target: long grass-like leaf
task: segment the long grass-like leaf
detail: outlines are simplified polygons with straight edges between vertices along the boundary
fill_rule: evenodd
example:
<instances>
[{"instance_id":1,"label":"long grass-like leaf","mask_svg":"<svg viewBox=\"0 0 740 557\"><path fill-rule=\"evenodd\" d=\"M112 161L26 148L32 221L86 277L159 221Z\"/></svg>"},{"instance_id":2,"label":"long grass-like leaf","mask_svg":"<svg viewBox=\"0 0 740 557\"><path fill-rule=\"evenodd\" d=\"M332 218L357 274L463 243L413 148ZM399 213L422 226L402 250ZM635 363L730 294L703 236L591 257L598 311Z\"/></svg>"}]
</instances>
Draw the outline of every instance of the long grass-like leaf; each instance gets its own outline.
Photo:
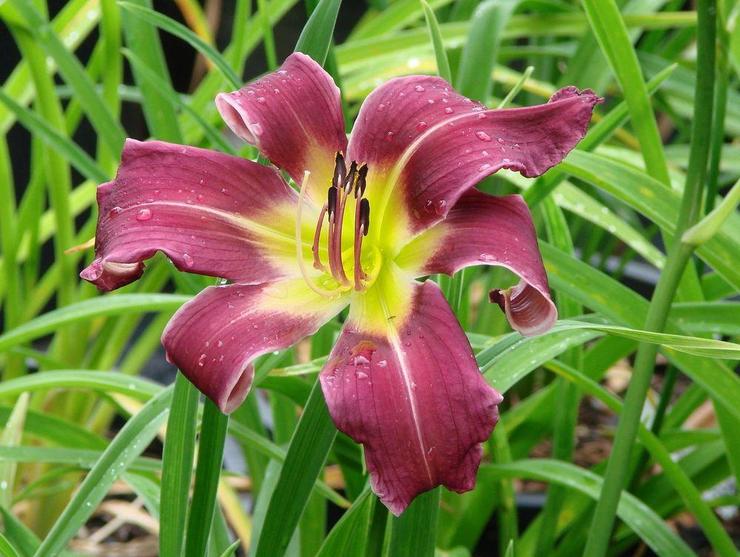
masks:
<instances>
[{"instance_id":1,"label":"long grass-like leaf","mask_svg":"<svg viewBox=\"0 0 740 557\"><path fill-rule=\"evenodd\" d=\"M126 2L120 2L120 6L136 17L172 34L185 41L202 54L220 70L233 88L238 89L242 83L225 58L212 46L206 42L188 28L166 16L144 6Z\"/></svg>"},{"instance_id":2,"label":"long grass-like leaf","mask_svg":"<svg viewBox=\"0 0 740 557\"><path fill-rule=\"evenodd\" d=\"M172 388L167 388L145 405L140 412L130 419L103 453L83 482L66 508L35 553L35 557L43 557L58 553L92 514L115 480L147 446L157 433L167 415L172 395Z\"/></svg>"}]
</instances>

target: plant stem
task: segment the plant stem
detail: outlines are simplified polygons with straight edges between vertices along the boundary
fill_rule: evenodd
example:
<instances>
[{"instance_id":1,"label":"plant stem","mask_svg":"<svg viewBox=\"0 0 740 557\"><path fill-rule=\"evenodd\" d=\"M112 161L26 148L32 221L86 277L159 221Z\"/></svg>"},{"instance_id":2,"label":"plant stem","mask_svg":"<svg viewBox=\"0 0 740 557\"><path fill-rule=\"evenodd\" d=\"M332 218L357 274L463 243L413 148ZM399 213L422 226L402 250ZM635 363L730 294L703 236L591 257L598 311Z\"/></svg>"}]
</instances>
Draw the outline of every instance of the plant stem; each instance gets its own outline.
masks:
<instances>
[{"instance_id":1,"label":"plant stem","mask_svg":"<svg viewBox=\"0 0 740 557\"><path fill-rule=\"evenodd\" d=\"M698 0L697 5L698 16L697 27L697 75L694 102L694 114L691 151L678 221L666 262L655 289L644 328L649 331L662 331L679 282L694 248L679 241L684 231L697 221L701 213L703 185L706 172L711 132L714 80L715 36L716 32L715 19L716 0ZM617 507L627 476L632 449L634 444L646 395L653 375L657 346L643 343L639 346L631 380L625 399L623 412L619 424L604 479L601 495L598 501L584 553L588 557L603 557L609 545Z\"/></svg>"}]
</instances>

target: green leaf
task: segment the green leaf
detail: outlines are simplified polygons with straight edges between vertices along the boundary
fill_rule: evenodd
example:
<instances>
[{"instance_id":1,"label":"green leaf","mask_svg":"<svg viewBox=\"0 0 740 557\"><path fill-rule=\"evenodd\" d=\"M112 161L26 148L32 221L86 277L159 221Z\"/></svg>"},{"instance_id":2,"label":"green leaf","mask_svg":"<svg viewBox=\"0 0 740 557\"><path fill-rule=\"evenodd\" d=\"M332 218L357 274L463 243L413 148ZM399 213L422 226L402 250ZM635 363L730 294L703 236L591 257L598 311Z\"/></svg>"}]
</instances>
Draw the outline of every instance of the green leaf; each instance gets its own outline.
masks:
<instances>
[{"instance_id":1,"label":"green leaf","mask_svg":"<svg viewBox=\"0 0 740 557\"><path fill-rule=\"evenodd\" d=\"M688 244L696 246L703 244L713 237L720 229L724 223L735 211L740 201L740 180L738 180L726 195L722 201L712 212L705 216L702 220L685 232L682 238L682 242Z\"/></svg>"},{"instance_id":2,"label":"green leaf","mask_svg":"<svg viewBox=\"0 0 740 557\"><path fill-rule=\"evenodd\" d=\"M0 446L0 458L13 462L38 463L48 463L63 464L81 468L93 468L101 457L103 450L78 449L55 447L18 446L6 447ZM161 461L149 458L137 458L129 461L127 465L128 469L143 472L158 472L161 467Z\"/></svg>"},{"instance_id":3,"label":"green leaf","mask_svg":"<svg viewBox=\"0 0 740 557\"><path fill-rule=\"evenodd\" d=\"M234 89L240 88L242 83L227 61L217 50L202 39L187 27L176 21L147 7L127 2L118 2L121 7L135 16L185 41L205 57L218 68Z\"/></svg>"},{"instance_id":4,"label":"green leaf","mask_svg":"<svg viewBox=\"0 0 740 557\"><path fill-rule=\"evenodd\" d=\"M641 69L619 9L614 0L583 0L583 6L592 30L616 76L630 111L632 124L639 139L646 167L649 175L666 185L670 184L662 143Z\"/></svg>"},{"instance_id":5,"label":"green leaf","mask_svg":"<svg viewBox=\"0 0 740 557\"><path fill-rule=\"evenodd\" d=\"M24 425L28 408L29 397L28 393L22 393L18 399L6 423L0 438L0 448L13 447L18 446L21 442L24 430ZM0 460L0 506L11 508L14 490L16 471L16 464L13 462L7 462Z\"/></svg>"},{"instance_id":6,"label":"green leaf","mask_svg":"<svg viewBox=\"0 0 740 557\"><path fill-rule=\"evenodd\" d=\"M162 556L181 556L184 543L183 534L185 529L194 455L196 422L198 408L199 392L179 371L176 377L172 405L167 426L167 433L163 452L161 500L168 502L162 508L160 520L159 551Z\"/></svg>"},{"instance_id":7,"label":"green leaf","mask_svg":"<svg viewBox=\"0 0 740 557\"><path fill-rule=\"evenodd\" d=\"M16 549L4 535L0 534L0 554L4 557L20 557L20 555Z\"/></svg>"},{"instance_id":8,"label":"green leaf","mask_svg":"<svg viewBox=\"0 0 740 557\"><path fill-rule=\"evenodd\" d=\"M544 459L514 461L509 464L482 465L478 474L484 476L489 475L496 478L505 477L537 480L566 486L595 500L599 498L603 478L591 472L569 463ZM647 545L661 557L695 557L694 553L679 536L672 531L661 518L645 504L628 492L623 492L618 509L618 517L635 531Z\"/></svg>"},{"instance_id":9,"label":"green leaf","mask_svg":"<svg viewBox=\"0 0 740 557\"><path fill-rule=\"evenodd\" d=\"M333 36L334 29L341 0L321 0L311 14L299 37L294 50L306 54L323 66L325 62Z\"/></svg>"},{"instance_id":10,"label":"green leaf","mask_svg":"<svg viewBox=\"0 0 740 557\"><path fill-rule=\"evenodd\" d=\"M321 472L337 432L329 415L318 380L314 385L290 444L278 481L269 503L255 553L256 557L270 557L284 554L310 495L314 484Z\"/></svg>"},{"instance_id":11,"label":"green leaf","mask_svg":"<svg viewBox=\"0 0 740 557\"><path fill-rule=\"evenodd\" d=\"M441 488L438 487L416 497L406 510L400 516L391 518L391 535L388 556L393 557L433 557L435 552L435 543Z\"/></svg>"},{"instance_id":12,"label":"green leaf","mask_svg":"<svg viewBox=\"0 0 740 557\"><path fill-rule=\"evenodd\" d=\"M110 443L83 482L36 552L35 557L42 557L58 553L86 522L107 493L110 487L117 478L147 446L157 433L167 416L173 389L169 387L147 403L135 416L131 418Z\"/></svg>"},{"instance_id":13,"label":"green leaf","mask_svg":"<svg viewBox=\"0 0 740 557\"><path fill-rule=\"evenodd\" d=\"M138 73L137 68L133 68L133 75L136 83L142 95L142 106L149 131L152 136L158 139L179 143L183 143L183 138L174 108L167 100L165 95L154 85ZM124 10L122 14L122 23L127 46L132 51L150 68L166 82L170 82L170 78L159 37L154 27L140 18L135 17L131 10ZM132 0L128 3L134 3L138 6L145 9L151 6L151 0ZM208 100L212 101L213 96Z\"/></svg>"},{"instance_id":14,"label":"green leaf","mask_svg":"<svg viewBox=\"0 0 740 557\"><path fill-rule=\"evenodd\" d=\"M13 0L13 4L24 16L33 35L40 43L47 54L54 59L66 83L72 87L80 103L95 129L105 142L112 153L119 153L125 139L125 131L97 93L93 84L79 60L68 50L54 31L50 23L43 18L34 7L33 3L22 0Z\"/></svg>"},{"instance_id":15,"label":"green leaf","mask_svg":"<svg viewBox=\"0 0 740 557\"><path fill-rule=\"evenodd\" d=\"M117 294L86 300L48 312L0 336L0 352L4 351L11 347L48 334L65 325L97 317L156 311L174 311L192 297L172 294Z\"/></svg>"},{"instance_id":16,"label":"green leaf","mask_svg":"<svg viewBox=\"0 0 740 557\"><path fill-rule=\"evenodd\" d=\"M232 557L240 546L241 544L241 540L237 540L224 551L220 556L221 557Z\"/></svg>"},{"instance_id":17,"label":"green leaf","mask_svg":"<svg viewBox=\"0 0 740 557\"><path fill-rule=\"evenodd\" d=\"M618 162L606 156L578 151L572 151L560 165L561 170L586 181L623 201L659 226L670 235L674 233L680 200L679 194L663 185L632 166ZM733 214L720 230L709 240L697 249L696 253L736 289L740 291L740 266L733 264L736 253L740 252L740 218Z\"/></svg>"},{"instance_id":18,"label":"green leaf","mask_svg":"<svg viewBox=\"0 0 740 557\"><path fill-rule=\"evenodd\" d=\"M477 7L472 19L468 37L463 50L460 66L457 77L456 87L463 95L485 103L490 92L492 71L496 62L499 47L505 27L520 0L486 0Z\"/></svg>"},{"instance_id":19,"label":"green leaf","mask_svg":"<svg viewBox=\"0 0 740 557\"><path fill-rule=\"evenodd\" d=\"M145 401L159 394L162 389L161 385L148 380L133 376L129 376L114 372L95 371L78 369L57 370L34 374L13 379L8 381L0 382L0 397L7 397L16 396L26 391L40 391L63 388L94 390L104 392L117 392L132 398Z\"/></svg>"},{"instance_id":20,"label":"green leaf","mask_svg":"<svg viewBox=\"0 0 740 557\"><path fill-rule=\"evenodd\" d=\"M44 119L34 112L23 107L7 95L4 91L0 90L0 101L7 106L18 119L34 136L38 137L68 161L84 176L90 180L97 182L104 182L108 180L108 174L99 167L95 161L72 140L65 137L55 129Z\"/></svg>"},{"instance_id":21,"label":"green leaf","mask_svg":"<svg viewBox=\"0 0 740 557\"><path fill-rule=\"evenodd\" d=\"M370 489L365 489L359 497L355 500L349 510L343 514L341 518L328 534L316 557L334 557L340 555L364 555L371 522L374 503L374 495Z\"/></svg>"},{"instance_id":22,"label":"green leaf","mask_svg":"<svg viewBox=\"0 0 740 557\"><path fill-rule=\"evenodd\" d=\"M218 146L221 150L229 154L236 154L236 150L226 141L221 133L205 119L176 93L166 81L162 79L159 75L146 65L144 61L134 53L128 49L121 49L124 55L137 70L140 74L142 78L148 81L162 93L172 105L188 113L201 127L205 134L214 146Z\"/></svg>"},{"instance_id":23,"label":"green leaf","mask_svg":"<svg viewBox=\"0 0 740 557\"><path fill-rule=\"evenodd\" d=\"M223 459L223 452L228 424L228 415L223 414L210 399L206 399L204 409L200 437L198 459L195 475L195 482L186 535L185 557L200 557L206 554L206 550L216 507L216 497Z\"/></svg>"},{"instance_id":24,"label":"green leaf","mask_svg":"<svg viewBox=\"0 0 740 557\"><path fill-rule=\"evenodd\" d=\"M437 74L449 83L452 83L452 76L449 63L441 35L438 22L433 9L429 5L425 0L420 0L423 8L428 30L433 47L437 64Z\"/></svg>"}]
</instances>

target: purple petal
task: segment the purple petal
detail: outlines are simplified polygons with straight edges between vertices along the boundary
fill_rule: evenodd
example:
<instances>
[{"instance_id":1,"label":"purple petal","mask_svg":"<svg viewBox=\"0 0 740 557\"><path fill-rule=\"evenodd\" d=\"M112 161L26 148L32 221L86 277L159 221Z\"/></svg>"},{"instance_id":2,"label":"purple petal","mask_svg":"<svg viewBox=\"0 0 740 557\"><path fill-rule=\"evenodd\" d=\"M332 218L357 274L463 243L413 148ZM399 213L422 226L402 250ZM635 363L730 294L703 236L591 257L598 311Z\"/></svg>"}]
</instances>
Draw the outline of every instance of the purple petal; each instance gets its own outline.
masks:
<instances>
[{"instance_id":1,"label":"purple petal","mask_svg":"<svg viewBox=\"0 0 740 557\"><path fill-rule=\"evenodd\" d=\"M505 312L512 327L524 335L540 334L551 328L557 318L557 310L550 296L546 274L538 247L536 233L528 207L520 195L498 197L471 190L463 195L448 214L446 219L421 234L403 249L395 262L419 276L437 273L453 274L466 266L486 264L506 267L520 277L520 284L509 289L491 291L491 301L499 304Z\"/></svg>"},{"instance_id":2,"label":"purple petal","mask_svg":"<svg viewBox=\"0 0 740 557\"><path fill-rule=\"evenodd\" d=\"M322 298L308 290L301 279L258 285L234 284L207 288L179 309L170 321L162 335L162 341L170 361L176 365L198 389L216 403L223 413L229 413L242 403L252 383L253 369L251 363L257 356L293 345L302 338L312 334L346 305L344 300Z\"/></svg>"},{"instance_id":3,"label":"purple petal","mask_svg":"<svg viewBox=\"0 0 740 557\"><path fill-rule=\"evenodd\" d=\"M368 191L378 188L394 188L389 199L405 209L406 219L394 219L395 226L404 226L413 234L444 218L459 196L482 179L502 168L509 168L529 177L539 175L560 162L584 135L594 106L602 100L589 90L579 91L571 86L557 92L547 104L523 108L489 110L455 92L447 82L437 77L412 76L390 80L368 96L359 113L349 146L349 158L367 162L370 169ZM376 199L389 193L372 193Z\"/></svg>"},{"instance_id":4,"label":"purple petal","mask_svg":"<svg viewBox=\"0 0 740 557\"><path fill-rule=\"evenodd\" d=\"M115 289L139 278L144 268L143 261L159 250L164 251L180 270L225 278L242 282L256 283L286 276L297 276L298 268L286 257L271 253L281 248L295 258L294 221L284 218L295 211L296 196L275 170L243 159L207 150L153 141L145 143L127 139L122 156L122 162L114 181L99 186L97 194L100 213L96 235L96 259L80 275L104 290Z\"/></svg>"},{"instance_id":5,"label":"purple petal","mask_svg":"<svg viewBox=\"0 0 740 557\"><path fill-rule=\"evenodd\" d=\"M235 92L217 95L216 102L219 112L234 133L249 143L257 146L263 154L279 167L285 170L297 183L301 182L305 170L311 171L313 181L321 184L320 192L308 192L316 201L323 200L332 176L335 155L337 151L345 152L347 143L341 107L339 90L331 77L312 58L300 53L294 53L287 58L279 70L273 72Z\"/></svg>"},{"instance_id":6,"label":"purple petal","mask_svg":"<svg viewBox=\"0 0 740 557\"><path fill-rule=\"evenodd\" d=\"M383 503L396 515L402 512L416 495L442 484L458 493L473 489L481 455L480 443L488 438L498 418L497 406L503 398L484 381L478 369L469 343L438 287L432 281L423 284L415 283L411 312L397 329L391 324L386 334L381 334L350 317L320 377L322 386L331 415L338 428L363 445L372 487Z\"/></svg>"}]
</instances>

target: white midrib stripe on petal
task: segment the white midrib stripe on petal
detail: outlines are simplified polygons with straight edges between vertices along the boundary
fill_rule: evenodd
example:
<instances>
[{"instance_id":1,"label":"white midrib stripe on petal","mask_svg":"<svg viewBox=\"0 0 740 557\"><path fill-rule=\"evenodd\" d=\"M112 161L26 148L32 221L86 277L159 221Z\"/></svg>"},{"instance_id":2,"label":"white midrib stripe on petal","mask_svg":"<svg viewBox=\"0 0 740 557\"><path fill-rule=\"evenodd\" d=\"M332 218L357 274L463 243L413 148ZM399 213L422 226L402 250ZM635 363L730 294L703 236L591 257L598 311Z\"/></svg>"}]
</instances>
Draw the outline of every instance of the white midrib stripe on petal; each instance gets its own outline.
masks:
<instances>
[{"instance_id":1,"label":"white midrib stripe on petal","mask_svg":"<svg viewBox=\"0 0 740 557\"><path fill-rule=\"evenodd\" d=\"M410 368L406 360L405 353L398 331L395 325L385 299L381 296L378 297L383 311L386 317L388 337L398 359L401 374L407 394L418 444L425 467L430 483L434 483L433 477L427 461L427 453L420 426L418 407L412 384Z\"/></svg>"}]
</instances>

